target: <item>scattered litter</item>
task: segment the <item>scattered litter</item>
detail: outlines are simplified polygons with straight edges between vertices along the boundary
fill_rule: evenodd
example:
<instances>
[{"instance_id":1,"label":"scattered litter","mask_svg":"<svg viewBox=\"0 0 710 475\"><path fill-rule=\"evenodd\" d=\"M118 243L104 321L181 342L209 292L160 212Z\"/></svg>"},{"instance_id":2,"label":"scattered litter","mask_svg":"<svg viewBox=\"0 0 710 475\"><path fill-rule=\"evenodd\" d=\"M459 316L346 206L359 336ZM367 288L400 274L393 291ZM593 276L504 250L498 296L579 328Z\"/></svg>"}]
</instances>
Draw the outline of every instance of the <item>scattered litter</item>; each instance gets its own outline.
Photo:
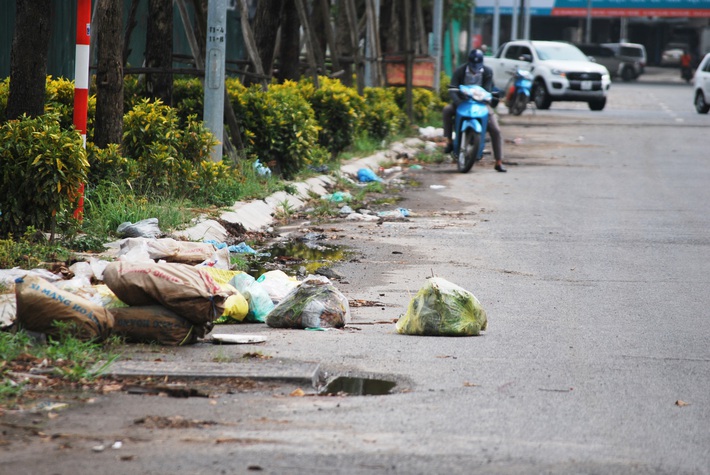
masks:
<instances>
[{"instance_id":1,"label":"scattered litter","mask_svg":"<svg viewBox=\"0 0 710 475\"><path fill-rule=\"evenodd\" d=\"M342 215L348 215L354 212L354 211L350 206L346 205L339 210L339 214Z\"/></svg>"},{"instance_id":2,"label":"scattered litter","mask_svg":"<svg viewBox=\"0 0 710 475\"><path fill-rule=\"evenodd\" d=\"M250 254L257 254L257 251L255 250L244 242L240 242L239 244L230 246L228 248L230 252Z\"/></svg>"},{"instance_id":3,"label":"scattered litter","mask_svg":"<svg viewBox=\"0 0 710 475\"><path fill-rule=\"evenodd\" d=\"M151 238L155 238L159 237L163 234L158 225L159 221L158 218L149 218L135 223L127 222L121 223L117 228L117 233L122 237L128 237L133 238L138 237Z\"/></svg>"},{"instance_id":4,"label":"scattered litter","mask_svg":"<svg viewBox=\"0 0 710 475\"><path fill-rule=\"evenodd\" d=\"M419 170L423 169L422 165L414 164L409 167L412 170Z\"/></svg>"},{"instance_id":5,"label":"scattered litter","mask_svg":"<svg viewBox=\"0 0 710 475\"><path fill-rule=\"evenodd\" d=\"M112 444L111 448L115 450L121 449L123 444L122 445L122 441L116 441Z\"/></svg>"},{"instance_id":6,"label":"scattered litter","mask_svg":"<svg viewBox=\"0 0 710 475\"><path fill-rule=\"evenodd\" d=\"M397 172L401 172L402 171L402 167L400 166L395 166L393 167L385 169L382 169L382 172L387 175Z\"/></svg>"},{"instance_id":7,"label":"scattered litter","mask_svg":"<svg viewBox=\"0 0 710 475\"><path fill-rule=\"evenodd\" d=\"M438 128L431 126L426 127L419 127L419 135L426 139L432 139L436 138L443 137L443 128Z\"/></svg>"},{"instance_id":8,"label":"scattered litter","mask_svg":"<svg viewBox=\"0 0 710 475\"><path fill-rule=\"evenodd\" d=\"M31 408L30 412L37 413L43 412L47 412L59 410L69 407L67 403L59 403L51 401L43 401L36 404Z\"/></svg>"},{"instance_id":9,"label":"scattered litter","mask_svg":"<svg viewBox=\"0 0 710 475\"><path fill-rule=\"evenodd\" d=\"M379 221L380 219L379 217L375 215L371 215L360 213L352 213L348 215L347 214L346 220L361 221Z\"/></svg>"},{"instance_id":10,"label":"scattered litter","mask_svg":"<svg viewBox=\"0 0 710 475\"><path fill-rule=\"evenodd\" d=\"M326 194L322 196L322 199L333 202L346 202L352 200L352 195L348 192L336 192L331 194Z\"/></svg>"},{"instance_id":11,"label":"scattered litter","mask_svg":"<svg viewBox=\"0 0 710 475\"><path fill-rule=\"evenodd\" d=\"M92 451L97 452L102 452L106 449L105 445L101 444L102 445L97 445L92 447Z\"/></svg>"},{"instance_id":12,"label":"scattered litter","mask_svg":"<svg viewBox=\"0 0 710 475\"><path fill-rule=\"evenodd\" d=\"M309 276L302 283L283 298L267 316L266 322L270 327L279 328L321 328L325 327L342 328L349 322L350 318L349 304L347 298L324 276Z\"/></svg>"},{"instance_id":13,"label":"scattered litter","mask_svg":"<svg viewBox=\"0 0 710 475\"><path fill-rule=\"evenodd\" d=\"M444 189L447 187L443 185L430 185L430 189L434 189L436 190L440 189Z\"/></svg>"},{"instance_id":14,"label":"scattered litter","mask_svg":"<svg viewBox=\"0 0 710 475\"><path fill-rule=\"evenodd\" d=\"M371 169L366 168L362 168L358 170L358 180L361 182L381 182L384 180L374 173Z\"/></svg>"},{"instance_id":15,"label":"scattered litter","mask_svg":"<svg viewBox=\"0 0 710 475\"><path fill-rule=\"evenodd\" d=\"M486 313L477 299L472 293L442 278L432 277L410 301L406 314L397 321L396 328L398 333L416 335L441 335L450 336L479 335L481 331L487 329L487 318Z\"/></svg>"},{"instance_id":16,"label":"scattered litter","mask_svg":"<svg viewBox=\"0 0 710 475\"><path fill-rule=\"evenodd\" d=\"M267 340L265 336L249 334L214 334L210 336L213 343L242 344L262 343Z\"/></svg>"},{"instance_id":17,"label":"scattered litter","mask_svg":"<svg viewBox=\"0 0 710 475\"><path fill-rule=\"evenodd\" d=\"M405 218L410 216L410 210L403 208L398 208L394 210L378 212L377 216L381 217L400 218Z\"/></svg>"},{"instance_id":18,"label":"scattered litter","mask_svg":"<svg viewBox=\"0 0 710 475\"><path fill-rule=\"evenodd\" d=\"M261 163L259 159L258 159L254 162L253 167L258 174L262 176L270 176L272 172L271 172L270 168L269 168Z\"/></svg>"}]
</instances>

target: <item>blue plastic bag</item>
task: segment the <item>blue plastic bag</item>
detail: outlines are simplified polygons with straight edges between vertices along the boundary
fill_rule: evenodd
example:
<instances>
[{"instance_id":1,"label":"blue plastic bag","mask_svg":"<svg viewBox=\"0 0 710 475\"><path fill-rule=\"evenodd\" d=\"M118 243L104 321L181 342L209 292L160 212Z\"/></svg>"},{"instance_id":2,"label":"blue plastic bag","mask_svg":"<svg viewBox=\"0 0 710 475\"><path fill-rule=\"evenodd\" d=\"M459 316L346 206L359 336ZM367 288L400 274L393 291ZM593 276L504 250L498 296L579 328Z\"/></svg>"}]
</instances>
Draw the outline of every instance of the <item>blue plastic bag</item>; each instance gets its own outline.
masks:
<instances>
[{"instance_id":1,"label":"blue plastic bag","mask_svg":"<svg viewBox=\"0 0 710 475\"><path fill-rule=\"evenodd\" d=\"M376 181L381 182L384 180L378 176L371 170L367 168L363 168L358 171L358 180L361 182L371 182Z\"/></svg>"}]
</instances>

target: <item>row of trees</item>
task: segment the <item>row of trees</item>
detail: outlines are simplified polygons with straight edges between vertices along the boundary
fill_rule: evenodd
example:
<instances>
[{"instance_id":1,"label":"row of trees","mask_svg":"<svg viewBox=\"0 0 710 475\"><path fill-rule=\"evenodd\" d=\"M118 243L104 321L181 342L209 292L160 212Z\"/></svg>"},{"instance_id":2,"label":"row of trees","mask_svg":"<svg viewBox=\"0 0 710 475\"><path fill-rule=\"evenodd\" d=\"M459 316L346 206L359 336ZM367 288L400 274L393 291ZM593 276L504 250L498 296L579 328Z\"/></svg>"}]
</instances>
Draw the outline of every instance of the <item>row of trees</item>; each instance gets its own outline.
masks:
<instances>
[{"instance_id":1,"label":"row of trees","mask_svg":"<svg viewBox=\"0 0 710 475\"><path fill-rule=\"evenodd\" d=\"M236 0L242 15L242 27L249 57L240 73L243 84L280 82L299 79L304 74L336 77L351 87L354 77L361 94L366 61L374 60L376 81L382 85L382 58L386 55L426 55L434 0ZM132 0L126 22L123 17L123 1L95 0L92 21L92 49L95 53L96 115L94 142L99 147L121 142L123 110L123 76L131 71L126 63L128 42L135 26L135 16L139 0ZM34 117L43 113L47 55L51 24L53 0L16 0L16 22L11 55L11 78L6 117L12 120L24 114ZM168 105L172 104L173 64L173 28L174 8L178 8L184 21L182 26L191 41L195 74L200 75L204 62L207 0L141 0L148 2L148 23L144 66L139 70L145 74L146 89L150 95ZM446 0L445 17L460 17L471 9L472 0ZM232 140L239 141L238 119L230 108L225 112Z\"/></svg>"}]
</instances>

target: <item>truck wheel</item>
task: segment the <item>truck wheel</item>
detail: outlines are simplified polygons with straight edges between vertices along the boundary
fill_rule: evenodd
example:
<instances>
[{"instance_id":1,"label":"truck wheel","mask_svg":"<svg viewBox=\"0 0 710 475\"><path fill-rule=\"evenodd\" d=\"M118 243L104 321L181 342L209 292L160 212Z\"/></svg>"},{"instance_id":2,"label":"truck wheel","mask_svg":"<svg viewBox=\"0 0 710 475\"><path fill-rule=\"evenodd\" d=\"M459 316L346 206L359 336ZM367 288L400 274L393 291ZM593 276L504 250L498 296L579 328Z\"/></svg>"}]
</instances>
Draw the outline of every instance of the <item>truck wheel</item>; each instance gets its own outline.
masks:
<instances>
[{"instance_id":1,"label":"truck wheel","mask_svg":"<svg viewBox=\"0 0 710 475\"><path fill-rule=\"evenodd\" d=\"M546 110L550 108L552 102L545 85L543 81L539 80L534 83L533 89L533 96L536 108L542 110Z\"/></svg>"},{"instance_id":2,"label":"truck wheel","mask_svg":"<svg viewBox=\"0 0 710 475\"><path fill-rule=\"evenodd\" d=\"M621 74L623 82L629 82L636 78L632 67L627 65L623 69Z\"/></svg>"},{"instance_id":3,"label":"truck wheel","mask_svg":"<svg viewBox=\"0 0 710 475\"><path fill-rule=\"evenodd\" d=\"M605 98L597 100L591 101L588 102L589 109L593 111L600 111L604 109L606 102L606 98Z\"/></svg>"}]
</instances>

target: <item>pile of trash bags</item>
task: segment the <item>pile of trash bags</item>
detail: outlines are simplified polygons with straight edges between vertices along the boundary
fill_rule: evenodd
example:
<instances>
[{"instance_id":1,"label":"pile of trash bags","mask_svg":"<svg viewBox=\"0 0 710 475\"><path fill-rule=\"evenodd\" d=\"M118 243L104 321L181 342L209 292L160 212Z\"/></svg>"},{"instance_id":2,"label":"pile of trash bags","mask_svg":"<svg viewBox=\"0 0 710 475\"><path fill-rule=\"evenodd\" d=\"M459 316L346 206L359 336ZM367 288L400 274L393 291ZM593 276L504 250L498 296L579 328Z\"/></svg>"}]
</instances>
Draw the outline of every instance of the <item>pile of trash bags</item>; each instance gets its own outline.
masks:
<instances>
[{"instance_id":1,"label":"pile of trash bags","mask_svg":"<svg viewBox=\"0 0 710 475\"><path fill-rule=\"evenodd\" d=\"M170 345L185 345L201 341L218 323L261 323L280 328L343 328L350 319L348 300L325 276L308 276L303 282L279 270L268 271L256 278L244 272L222 268L221 260L229 261L228 250L209 244L176 241L169 238L141 238L124 239L115 262L92 260L75 264L68 270L74 277L68 280L44 270L26 271L15 269L0 272L0 281L7 283L10 278L15 288L15 301L0 301L0 310L6 323L14 320L18 328L60 338L60 329L70 326L73 336L87 340L100 341L112 335L119 335L128 342ZM227 255L218 256L223 250Z\"/></svg>"},{"instance_id":2,"label":"pile of trash bags","mask_svg":"<svg viewBox=\"0 0 710 475\"><path fill-rule=\"evenodd\" d=\"M262 323L274 328L313 329L344 328L351 320L348 300L327 277L311 275L300 281L279 270L266 271L257 278L243 272L229 269L229 249L209 243L189 243L166 238L140 238L125 238L115 261L105 261L92 258L87 262L78 262L68 269L71 280L42 269L27 271L18 269L0 270L0 283L11 281L15 291L14 302L5 293L0 300L0 322L16 324L18 328L59 338L68 326L77 338L99 341L118 334L128 342L173 345L193 344L206 337L218 323ZM478 335L487 328L487 315L477 298L470 292L440 277L431 277L411 300L405 313L395 324L399 334L453 336Z\"/></svg>"}]
</instances>

